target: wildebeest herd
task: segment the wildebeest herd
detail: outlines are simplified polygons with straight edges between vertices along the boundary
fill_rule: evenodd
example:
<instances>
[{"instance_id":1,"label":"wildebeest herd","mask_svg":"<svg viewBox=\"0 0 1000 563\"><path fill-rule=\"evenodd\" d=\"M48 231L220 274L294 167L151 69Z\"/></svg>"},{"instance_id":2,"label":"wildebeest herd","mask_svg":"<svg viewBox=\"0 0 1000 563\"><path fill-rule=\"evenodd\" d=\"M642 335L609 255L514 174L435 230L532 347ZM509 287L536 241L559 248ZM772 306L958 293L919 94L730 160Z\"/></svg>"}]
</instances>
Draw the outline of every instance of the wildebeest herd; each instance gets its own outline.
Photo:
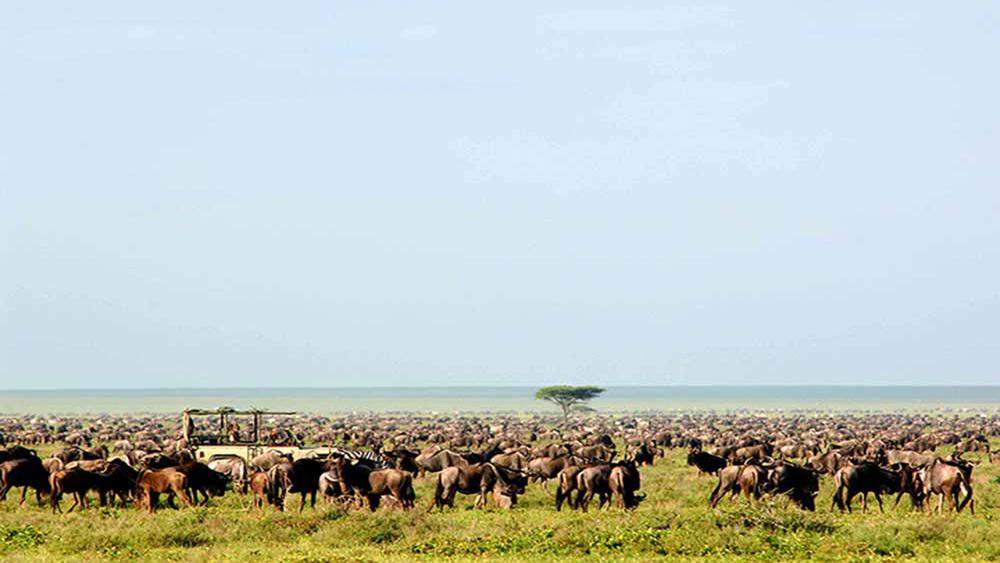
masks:
<instances>
[{"instance_id":1,"label":"wildebeest herd","mask_svg":"<svg viewBox=\"0 0 1000 563\"><path fill-rule=\"evenodd\" d=\"M815 510L820 478L832 479L834 490L830 509L851 510L853 498L860 496L863 511L870 493L883 508L882 494L908 499L914 510L930 509L935 496L938 510L974 510L972 472L977 461L1000 461L990 449L989 438L1000 435L1000 415L953 416L910 414L805 414L789 416L693 414L618 416L594 415L571 424L546 416L424 416L380 415L276 417L266 422L280 434L324 450L303 449L296 457L271 449L249 460L232 454L198 461L183 437L176 417L156 415L77 417L0 418L0 501L14 488L21 488L21 505L31 489L39 503L59 512L63 496L73 497L69 510L86 509L93 494L102 506L133 506L153 513L162 502L170 506L202 504L231 490L240 495L249 510L284 509L288 497L298 495L298 511L316 504L317 496L343 507L374 510L384 506L406 510L415 506L414 479L433 479L433 495L428 510L453 506L456 494L475 495L474 507L514 508L530 481L547 491L554 480L554 507L587 510L596 496L599 508L613 505L626 510L635 508L647 495L641 489L640 467L655 464L667 449L684 448L693 471L718 477L707 503L714 508L725 496L754 498L783 496L802 509ZM50 456L38 456L37 450L53 450Z\"/></svg>"}]
</instances>

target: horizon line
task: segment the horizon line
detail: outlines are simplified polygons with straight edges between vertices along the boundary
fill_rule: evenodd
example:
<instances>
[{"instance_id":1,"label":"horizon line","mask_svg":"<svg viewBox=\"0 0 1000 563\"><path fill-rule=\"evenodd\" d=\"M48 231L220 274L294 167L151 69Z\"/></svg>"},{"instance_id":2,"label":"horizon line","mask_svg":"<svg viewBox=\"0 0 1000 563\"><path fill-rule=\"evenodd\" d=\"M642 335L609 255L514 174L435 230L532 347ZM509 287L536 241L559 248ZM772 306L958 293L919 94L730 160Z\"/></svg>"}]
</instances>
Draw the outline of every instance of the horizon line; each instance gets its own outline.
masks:
<instances>
[{"instance_id":1,"label":"horizon line","mask_svg":"<svg viewBox=\"0 0 1000 563\"><path fill-rule=\"evenodd\" d=\"M214 391L225 390L234 391L257 390L351 390L368 389L372 390L387 389L504 389L539 388L554 385L570 385L563 383L542 385L483 385L479 384L459 385L396 385L352 386L189 386L163 387L71 387L49 388L0 388L0 392L68 392L119 391ZM586 384L580 385L596 385L609 389L632 388L802 388L964 388L1000 388L1000 384L977 383L967 384L899 384L895 383L879 384L866 383L862 384L802 384L780 383L733 384L690 383L688 384L620 384L616 385Z\"/></svg>"}]
</instances>

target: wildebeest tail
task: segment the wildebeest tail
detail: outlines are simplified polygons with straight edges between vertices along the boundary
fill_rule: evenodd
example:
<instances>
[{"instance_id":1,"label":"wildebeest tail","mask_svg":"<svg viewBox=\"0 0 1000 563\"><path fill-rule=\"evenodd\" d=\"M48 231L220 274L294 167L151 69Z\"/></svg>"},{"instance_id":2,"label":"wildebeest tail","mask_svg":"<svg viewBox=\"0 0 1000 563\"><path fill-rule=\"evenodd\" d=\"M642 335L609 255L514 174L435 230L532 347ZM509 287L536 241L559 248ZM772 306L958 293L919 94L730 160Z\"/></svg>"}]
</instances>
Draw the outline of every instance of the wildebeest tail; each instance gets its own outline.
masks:
<instances>
[{"instance_id":1,"label":"wildebeest tail","mask_svg":"<svg viewBox=\"0 0 1000 563\"><path fill-rule=\"evenodd\" d=\"M405 472L403 479L402 493L406 502L407 502L411 507L415 500L415 493L412 482L412 476Z\"/></svg>"},{"instance_id":2,"label":"wildebeest tail","mask_svg":"<svg viewBox=\"0 0 1000 563\"><path fill-rule=\"evenodd\" d=\"M434 495L428 508L428 513L435 508L442 499L443 501L444 489L440 474L436 479Z\"/></svg>"}]
</instances>

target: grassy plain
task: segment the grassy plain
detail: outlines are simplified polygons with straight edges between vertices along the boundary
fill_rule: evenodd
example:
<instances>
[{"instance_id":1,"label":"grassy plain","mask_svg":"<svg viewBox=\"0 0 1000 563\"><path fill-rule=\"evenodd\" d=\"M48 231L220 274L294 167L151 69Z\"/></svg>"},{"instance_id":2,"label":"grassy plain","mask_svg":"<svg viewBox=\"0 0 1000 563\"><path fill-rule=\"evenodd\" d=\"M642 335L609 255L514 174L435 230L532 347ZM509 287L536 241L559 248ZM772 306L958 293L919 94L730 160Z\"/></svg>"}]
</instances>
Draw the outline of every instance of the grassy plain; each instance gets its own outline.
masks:
<instances>
[{"instance_id":1,"label":"grassy plain","mask_svg":"<svg viewBox=\"0 0 1000 563\"><path fill-rule=\"evenodd\" d=\"M823 478L817 513L805 513L779 498L752 506L745 500L725 501L713 512L705 504L716 479L699 477L684 462L684 450L674 450L654 467L642 469L642 487L649 497L633 514L614 509L584 513L554 511L551 492L544 493L533 484L514 511L471 510L472 498L459 496L455 510L426 514L433 484L432 478L417 480L418 509L410 512L347 512L327 506L301 512L248 513L235 493L211 501L208 507L178 510L162 509L152 516L132 509L93 508L82 513L56 514L32 504L19 509L13 496L0 505L0 560L83 560L202 561L225 560L283 561L371 561L424 559L591 560L647 560L655 558L733 560L956 560L1000 560L1000 483L1000 465L980 464L973 473L977 513L935 515L912 512L905 499L895 511L890 502L884 515L874 508L868 513L841 514L830 511L831 479Z\"/></svg>"}]
</instances>

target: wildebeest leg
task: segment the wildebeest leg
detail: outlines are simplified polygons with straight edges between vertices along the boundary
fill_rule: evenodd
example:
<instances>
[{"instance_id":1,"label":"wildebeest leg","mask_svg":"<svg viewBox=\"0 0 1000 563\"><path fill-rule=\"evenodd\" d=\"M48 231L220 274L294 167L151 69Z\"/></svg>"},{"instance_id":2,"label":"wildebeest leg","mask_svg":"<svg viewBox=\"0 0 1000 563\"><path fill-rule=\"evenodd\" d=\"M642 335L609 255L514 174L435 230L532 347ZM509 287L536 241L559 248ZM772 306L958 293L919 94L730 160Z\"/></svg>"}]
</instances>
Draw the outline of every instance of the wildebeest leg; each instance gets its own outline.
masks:
<instances>
[{"instance_id":1,"label":"wildebeest leg","mask_svg":"<svg viewBox=\"0 0 1000 563\"><path fill-rule=\"evenodd\" d=\"M316 501L317 492L315 489L310 492L310 504L311 508L315 509L315 505Z\"/></svg>"},{"instance_id":2,"label":"wildebeest leg","mask_svg":"<svg viewBox=\"0 0 1000 563\"><path fill-rule=\"evenodd\" d=\"M945 496L944 492L940 492L942 493L939 493L939 499L937 508L937 512L939 513L943 513L944 496Z\"/></svg>"},{"instance_id":3,"label":"wildebeest leg","mask_svg":"<svg viewBox=\"0 0 1000 563\"><path fill-rule=\"evenodd\" d=\"M177 495L180 499L184 505L190 508L194 506L192 502L186 493L183 488L176 491Z\"/></svg>"},{"instance_id":4,"label":"wildebeest leg","mask_svg":"<svg viewBox=\"0 0 1000 563\"><path fill-rule=\"evenodd\" d=\"M148 509L151 514L155 512L155 507L158 503L159 499L159 493L155 492L151 490L147 490L146 496L146 500L148 503Z\"/></svg>"},{"instance_id":5,"label":"wildebeest leg","mask_svg":"<svg viewBox=\"0 0 1000 563\"><path fill-rule=\"evenodd\" d=\"M721 499L722 495L720 495L721 481L719 482L713 490L710 496L710 508L715 508L720 499Z\"/></svg>"},{"instance_id":6,"label":"wildebeest leg","mask_svg":"<svg viewBox=\"0 0 1000 563\"><path fill-rule=\"evenodd\" d=\"M875 497L879 506L880 512L880 513L884 513L884 509L883 504L880 493L879 491L875 491L874 494Z\"/></svg>"},{"instance_id":7,"label":"wildebeest leg","mask_svg":"<svg viewBox=\"0 0 1000 563\"><path fill-rule=\"evenodd\" d=\"M854 491L847 490L845 503L848 511L850 514L852 511L852 507L851 502L856 493L852 492Z\"/></svg>"},{"instance_id":8,"label":"wildebeest leg","mask_svg":"<svg viewBox=\"0 0 1000 563\"><path fill-rule=\"evenodd\" d=\"M599 510L605 508L605 506L610 509L611 501L610 495L603 492L599 493Z\"/></svg>"},{"instance_id":9,"label":"wildebeest leg","mask_svg":"<svg viewBox=\"0 0 1000 563\"><path fill-rule=\"evenodd\" d=\"M862 512L865 513L867 512L867 496L868 492L864 491L863 493L862 491Z\"/></svg>"},{"instance_id":10,"label":"wildebeest leg","mask_svg":"<svg viewBox=\"0 0 1000 563\"><path fill-rule=\"evenodd\" d=\"M73 502L67 512L72 512L79 504L80 506L80 493L76 492L72 494Z\"/></svg>"},{"instance_id":11,"label":"wildebeest leg","mask_svg":"<svg viewBox=\"0 0 1000 563\"><path fill-rule=\"evenodd\" d=\"M24 504L26 500L26 495L28 488L27 486L26 486L22 488L22 491L19 504L19 506L20 506Z\"/></svg>"}]
</instances>

